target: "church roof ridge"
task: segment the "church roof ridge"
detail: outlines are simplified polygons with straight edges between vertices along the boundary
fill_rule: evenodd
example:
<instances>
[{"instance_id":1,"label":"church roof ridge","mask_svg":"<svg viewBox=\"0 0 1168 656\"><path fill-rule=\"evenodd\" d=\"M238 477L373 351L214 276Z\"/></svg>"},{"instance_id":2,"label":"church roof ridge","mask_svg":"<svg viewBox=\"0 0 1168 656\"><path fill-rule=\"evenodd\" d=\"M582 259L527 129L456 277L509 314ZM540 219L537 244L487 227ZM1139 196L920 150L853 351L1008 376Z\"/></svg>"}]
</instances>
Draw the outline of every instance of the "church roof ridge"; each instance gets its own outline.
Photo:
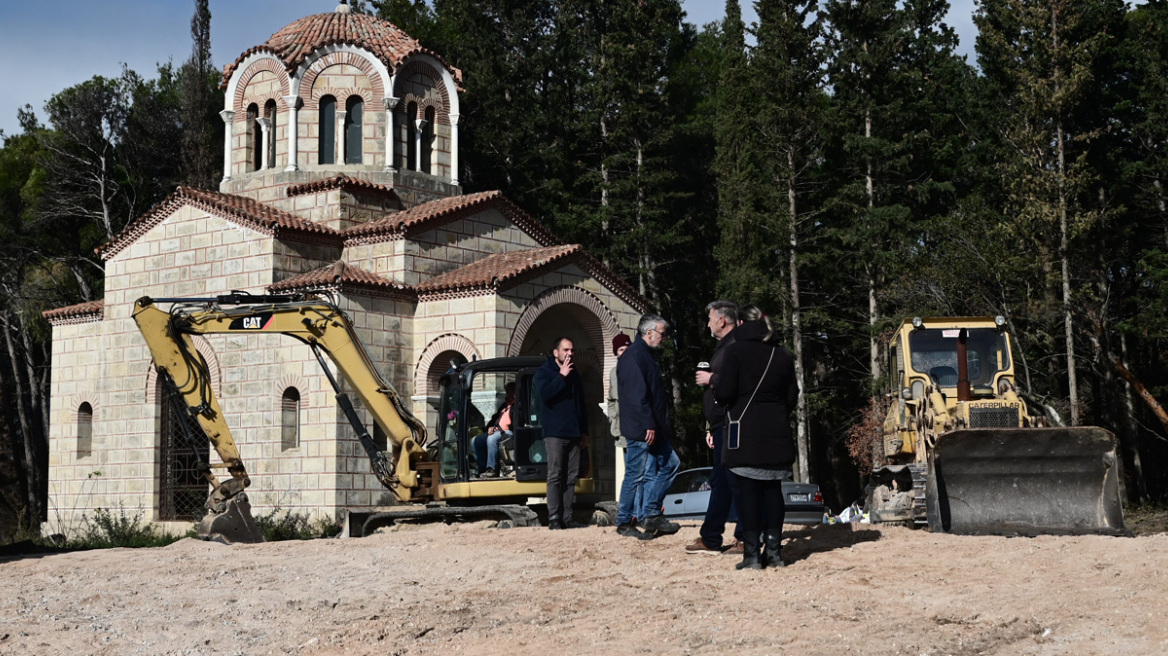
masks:
<instances>
[{"instance_id":1,"label":"church roof ridge","mask_svg":"<svg viewBox=\"0 0 1168 656\"><path fill-rule=\"evenodd\" d=\"M285 279L267 286L267 290L275 293L325 288L330 289L343 289L362 288L395 296L414 299L414 291L410 288L383 277L339 260L332 264Z\"/></svg>"},{"instance_id":2,"label":"church roof ridge","mask_svg":"<svg viewBox=\"0 0 1168 656\"><path fill-rule=\"evenodd\" d=\"M92 300L68 306L43 311L42 316L53 325L65 325L77 323L87 323L93 321L100 321L104 315L104 299Z\"/></svg>"},{"instance_id":3,"label":"church roof ridge","mask_svg":"<svg viewBox=\"0 0 1168 656\"><path fill-rule=\"evenodd\" d=\"M294 21L276 32L264 43L245 50L234 62L225 66L221 87L226 88L233 73L245 59L258 52L269 52L281 61L289 73L293 72L314 52L322 48L342 44L355 46L367 50L383 62L393 74L407 58L415 54L425 54L435 58L447 68L459 86L462 82L462 70L449 64L438 54L424 47L415 39L390 22L365 14L330 12L310 15Z\"/></svg>"},{"instance_id":4,"label":"church roof ridge","mask_svg":"<svg viewBox=\"0 0 1168 656\"><path fill-rule=\"evenodd\" d=\"M312 222L285 211L264 204L250 198L184 186L180 186L175 191L125 227L121 232L108 242L94 250L106 261L131 244L182 205L188 204L266 235L274 235L278 232L298 233L328 239L340 239L341 233L333 228Z\"/></svg>"},{"instance_id":5,"label":"church roof ridge","mask_svg":"<svg viewBox=\"0 0 1168 656\"><path fill-rule=\"evenodd\" d=\"M286 190L286 195L291 197L335 189L343 189L350 190L357 189L365 191L379 192L397 198L397 194L391 185L376 183L342 174L336 176L288 186Z\"/></svg>"},{"instance_id":6,"label":"church roof ridge","mask_svg":"<svg viewBox=\"0 0 1168 656\"><path fill-rule=\"evenodd\" d=\"M490 208L497 209L509 220L543 246L562 244L561 239L503 195L501 191L495 190L438 199L417 205L408 209L391 213L379 219L347 228L343 232L347 244L368 244L404 238L477 213Z\"/></svg>"}]
</instances>

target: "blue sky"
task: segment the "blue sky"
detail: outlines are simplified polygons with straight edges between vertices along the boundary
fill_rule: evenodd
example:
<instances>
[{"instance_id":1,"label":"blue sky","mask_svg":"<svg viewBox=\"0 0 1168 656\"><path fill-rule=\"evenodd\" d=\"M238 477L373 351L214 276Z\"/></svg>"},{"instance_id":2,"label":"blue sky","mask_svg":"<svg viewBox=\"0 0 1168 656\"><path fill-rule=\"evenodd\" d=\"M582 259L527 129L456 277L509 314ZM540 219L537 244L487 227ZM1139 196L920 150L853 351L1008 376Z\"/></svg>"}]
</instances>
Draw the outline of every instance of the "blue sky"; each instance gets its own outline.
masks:
<instances>
[{"instance_id":1,"label":"blue sky","mask_svg":"<svg viewBox=\"0 0 1168 656\"><path fill-rule=\"evenodd\" d=\"M0 129L7 134L19 133L16 110L29 103L43 119L43 105L51 95L97 75L118 76L123 63L147 77L152 77L158 63L170 60L179 65L191 55L190 22L194 7L194 0L59 0L49 3L26 0L0 0L0 61L6 62L0 68ZM220 69L249 47L265 42L270 35L304 15L333 11L337 0L211 0L213 60ZM961 53L972 54L975 31L972 21L975 0L950 0L952 6L948 20L962 38ZM689 22L700 26L723 18L725 0L682 0ZM747 23L756 19L751 0L740 0Z\"/></svg>"}]
</instances>

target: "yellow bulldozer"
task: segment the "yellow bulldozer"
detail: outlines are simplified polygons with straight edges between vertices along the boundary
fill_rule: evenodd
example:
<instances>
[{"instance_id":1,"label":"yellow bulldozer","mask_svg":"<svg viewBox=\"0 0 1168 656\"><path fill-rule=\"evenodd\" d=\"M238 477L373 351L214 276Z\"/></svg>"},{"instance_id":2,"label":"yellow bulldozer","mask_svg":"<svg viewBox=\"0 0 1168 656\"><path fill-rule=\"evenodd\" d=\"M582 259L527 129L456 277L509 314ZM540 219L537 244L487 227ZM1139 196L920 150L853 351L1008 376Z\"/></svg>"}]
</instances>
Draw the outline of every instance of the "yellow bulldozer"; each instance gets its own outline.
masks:
<instances>
[{"instance_id":1,"label":"yellow bulldozer","mask_svg":"<svg viewBox=\"0 0 1168 656\"><path fill-rule=\"evenodd\" d=\"M1018 391L1007 323L1003 317L916 318L904 320L889 343L886 391L889 401L881 438L874 447L872 475L865 504L871 521L928 527L935 532L1012 535L1067 534L1128 535L1124 523L1115 435L1100 427L1048 427L1044 417L1032 414Z\"/></svg>"}]
</instances>

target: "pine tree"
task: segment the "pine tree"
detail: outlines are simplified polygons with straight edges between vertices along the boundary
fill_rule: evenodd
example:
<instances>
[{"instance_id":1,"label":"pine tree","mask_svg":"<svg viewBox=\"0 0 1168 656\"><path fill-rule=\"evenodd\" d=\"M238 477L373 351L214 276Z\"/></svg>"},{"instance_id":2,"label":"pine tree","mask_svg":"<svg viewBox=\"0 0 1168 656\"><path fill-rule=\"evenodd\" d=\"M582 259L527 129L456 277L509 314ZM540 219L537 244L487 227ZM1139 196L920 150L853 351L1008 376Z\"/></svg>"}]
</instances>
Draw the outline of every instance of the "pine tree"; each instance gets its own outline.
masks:
<instances>
[{"instance_id":1,"label":"pine tree","mask_svg":"<svg viewBox=\"0 0 1168 656\"><path fill-rule=\"evenodd\" d=\"M986 0L974 17L981 30L977 46L986 75L992 78L1006 112L1000 134L1011 156L1001 163L1000 173L1019 237L1032 245L1047 268L1046 305L1048 312L1045 330L1056 336L1060 323L1065 357L1065 378L1071 425L1079 425L1082 414L1076 344L1076 305L1083 302L1075 272L1076 239L1090 231L1108 212L1086 198L1098 178L1090 163L1088 146L1105 126L1098 122L1098 113L1085 109L1102 90L1093 74L1097 56L1108 48L1109 35L1100 28L1097 3L1084 0Z\"/></svg>"},{"instance_id":2,"label":"pine tree","mask_svg":"<svg viewBox=\"0 0 1168 656\"><path fill-rule=\"evenodd\" d=\"M810 473L810 439L806 375L807 360L803 342L804 321L800 271L803 237L814 223L813 180L819 155L821 121L827 100L823 87L823 55L820 45L820 27L815 15L817 4L814 0L764 0L756 5L759 11L758 42L750 71L759 104L756 137L762 171L761 205L765 213L763 246L752 245L766 257L785 253L785 260L766 258L768 266L759 274L786 269L786 286L775 276L774 292L788 319L798 382L802 390L797 411L796 441L798 450L797 480L808 481Z\"/></svg>"},{"instance_id":3,"label":"pine tree","mask_svg":"<svg viewBox=\"0 0 1168 656\"><path fill-rule=\"evenodd\" d=\"M182 93L182 123L181 156L184 185L206 189L215 188L221 175L221 152L216 146L223 140L224 128L217 111L223 107L223 94L218 88L220 74L213 65L211 50L211 14L208 0L196 0L194 16L191 21L192 55L180 70Z\"/></svg>"}]
</instances>

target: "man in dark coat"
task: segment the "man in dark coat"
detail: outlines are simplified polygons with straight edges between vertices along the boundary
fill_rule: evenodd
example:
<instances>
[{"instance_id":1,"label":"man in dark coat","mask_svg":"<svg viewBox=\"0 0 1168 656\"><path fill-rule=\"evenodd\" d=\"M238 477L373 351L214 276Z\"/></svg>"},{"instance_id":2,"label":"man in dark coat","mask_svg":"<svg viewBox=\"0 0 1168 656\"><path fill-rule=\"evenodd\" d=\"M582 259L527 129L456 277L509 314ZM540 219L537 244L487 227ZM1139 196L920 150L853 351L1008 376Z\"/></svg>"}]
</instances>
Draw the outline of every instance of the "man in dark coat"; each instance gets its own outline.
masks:
<instances>
[{"instance_id":1,"label":"man in dark coat","mask_svg":"<svg viewBox=\"0 0 1168 656\"><path fill-rule=\"evenodd\" d=\"M706 305L709 332L718 341L707 370L696 371L695 382L700 386L704 386L703 409L708 425L706 440L708 446L712 449L713 463L709 477L710 492L707 510L697 539L686 547L686 553L716 555L723 553L723 534L733 503L733 492L721 456L726 410L715 402L713 388L721 371L726 347L735 341L733 332L738 323L738 305L730 301L718 300ZM735 544L729 551L741 554L741 529L738 523L735 530Z\"/></svg>"},{"instance_id":2,"label":"man in dark coat","mask_svg":"<svg viewBox=\"0 0 1168 656\"><path fill-rule=\"evenodd\" d=\"M574 491L580 467L581 447L587 445L588 429L582 380L573 363L574 345L571 339L564 337L557 340L553 354L537 372L534 381L538 393L542 426L547 457L547 503L550 530L578 527L572 518Z\"/></svg>"},{"instance_id":3,"label":"man in dark coat","mask_svg":"<svg viewBox=\"0 0 1168 656\"><path fill-rule=\"evenodd\" d=\"M661 371L652 351L661 349L668 325L661 316L648 314L641 318L635 340L618 362L618 395L621 432L627 441L625 477L621 488L618 518L618 534L634 537L648 537L676 533L680 528L678 524L665 520L662 514L663 499L680 466L680 460L671 446L669 436L672 429L667 400L661 378ZM641 509L633 508L639 486L643 486ZM646 533L641 533L632 524L633 517L640 517Z\"/></svg>"}]
</instances>

